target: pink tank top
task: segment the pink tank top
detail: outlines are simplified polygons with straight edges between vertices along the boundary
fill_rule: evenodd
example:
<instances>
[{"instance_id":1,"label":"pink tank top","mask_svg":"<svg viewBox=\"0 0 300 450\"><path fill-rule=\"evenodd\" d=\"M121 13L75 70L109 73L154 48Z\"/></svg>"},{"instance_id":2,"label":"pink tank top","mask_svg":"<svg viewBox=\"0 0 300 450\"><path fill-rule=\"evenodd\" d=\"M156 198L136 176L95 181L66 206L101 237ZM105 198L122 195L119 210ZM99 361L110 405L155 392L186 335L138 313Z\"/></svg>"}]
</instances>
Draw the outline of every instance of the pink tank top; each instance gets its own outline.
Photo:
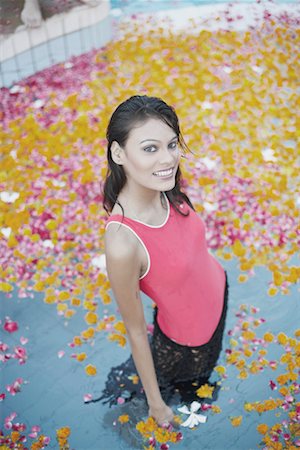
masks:
<instances>
[{"instance_id":1,"label":"pink tank top","mask_svg":"<svg viewBox=\"0 0 300 450\"><path fill-rule=\"evenodd\" d=\"M147 270L140 280L140 289L156 303L158 309L157 320L162 331L172 340L181 345L196 346L209 342L217 326L221 316L224 302L225 274L224 270L218 261L209 253L205 237L205 225L200 217L186 202L181 205L182 212L190 211L188 216L181 215L169 202L164 193L168 207L168 212L165 222L158 226L149 225L139 221L113 214L108 220L106 227L111 223L119 223L131 230L143 246L147 255L148 265Z\"/></svg>"}]
</instances>

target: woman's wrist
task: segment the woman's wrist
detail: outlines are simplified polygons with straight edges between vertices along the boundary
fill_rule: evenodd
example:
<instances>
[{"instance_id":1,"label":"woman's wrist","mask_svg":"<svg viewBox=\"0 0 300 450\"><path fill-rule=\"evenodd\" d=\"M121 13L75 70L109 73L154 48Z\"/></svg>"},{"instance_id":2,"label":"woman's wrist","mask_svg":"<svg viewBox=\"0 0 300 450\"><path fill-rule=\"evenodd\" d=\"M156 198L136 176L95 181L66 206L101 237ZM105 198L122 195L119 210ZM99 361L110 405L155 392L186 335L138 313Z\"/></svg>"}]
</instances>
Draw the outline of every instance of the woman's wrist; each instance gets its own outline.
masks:
<instances>
[{"instance_id":1,"label":"woman's wrist","mask_svg":"<svg viewBox=\"0 0 300 450\"><path fill-rule=\"evenodd\" d=\"M149 408L154 409L159 409L165 406L166 405L164 401L160 395L155 398L148 398L147 396L147 401Z\"/></svg>"}]
</instances>

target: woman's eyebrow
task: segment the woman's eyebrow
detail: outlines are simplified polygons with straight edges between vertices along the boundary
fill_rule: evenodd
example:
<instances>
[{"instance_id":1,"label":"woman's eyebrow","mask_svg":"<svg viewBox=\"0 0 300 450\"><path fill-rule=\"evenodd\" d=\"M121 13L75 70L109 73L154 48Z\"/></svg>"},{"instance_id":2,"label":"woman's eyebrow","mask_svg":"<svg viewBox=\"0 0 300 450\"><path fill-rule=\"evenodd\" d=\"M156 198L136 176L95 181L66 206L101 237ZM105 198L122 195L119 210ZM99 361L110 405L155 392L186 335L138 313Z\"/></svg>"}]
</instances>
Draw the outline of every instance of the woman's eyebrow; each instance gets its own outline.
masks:
<instances>
[{"instance_id":1,"label":"woman's eyebrow","mask_svg":"<svg viewBox=\"0 0 300 450\"><path fill-rule=\"evenodd\" d=\"M159 140L155 139L154 139L148 138L150 139L146 139L140 142L141 143L149 141L161 142Z\"/></svg>"},{"instance_id":2,"label":"woman's eyebrow","mask_svg":"<svg viewBox=\"0 0 300 450\"><path fill-rule=\"evenodd\" d=\"M160 140L149 138L150 139L146 139L140 142L140 144L145 142L150 141L160 142ZM174 136L174 137L170 139L170 142L174 140L174 139L178 139L177 135Z\"/></svg>"}]
</instances>

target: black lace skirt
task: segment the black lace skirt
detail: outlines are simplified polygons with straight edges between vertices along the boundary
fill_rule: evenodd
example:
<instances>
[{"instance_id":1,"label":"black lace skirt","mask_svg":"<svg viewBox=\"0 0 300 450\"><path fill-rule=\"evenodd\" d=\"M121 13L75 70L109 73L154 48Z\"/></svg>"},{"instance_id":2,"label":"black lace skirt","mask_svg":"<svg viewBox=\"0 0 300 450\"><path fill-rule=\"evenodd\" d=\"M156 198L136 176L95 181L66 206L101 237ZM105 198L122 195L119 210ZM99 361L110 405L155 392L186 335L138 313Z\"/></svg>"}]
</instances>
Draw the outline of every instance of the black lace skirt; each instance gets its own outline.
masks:
<instances>
[{"instance_id":1,"label":"black lace skirt","mask_svg":"<svg viewBox=\"0 0 300 450\"><path fill-rule=\"evenodd\" d=\"M205 382L210 376L219 357L222 347L222 341L226 318L228 298L228 283L226 271L226 282L224 294L224 302L222 314L216 330L210 340L205 344L198 346L186 346L178 344L171 340L163 333L158 324L157 319L157 308L155 308L154 315L154 330L151 345L154 362L159 384L161 386L167 385L178 382L190 382L194 381L201 382Z\"/></svg>"}]
</instances>

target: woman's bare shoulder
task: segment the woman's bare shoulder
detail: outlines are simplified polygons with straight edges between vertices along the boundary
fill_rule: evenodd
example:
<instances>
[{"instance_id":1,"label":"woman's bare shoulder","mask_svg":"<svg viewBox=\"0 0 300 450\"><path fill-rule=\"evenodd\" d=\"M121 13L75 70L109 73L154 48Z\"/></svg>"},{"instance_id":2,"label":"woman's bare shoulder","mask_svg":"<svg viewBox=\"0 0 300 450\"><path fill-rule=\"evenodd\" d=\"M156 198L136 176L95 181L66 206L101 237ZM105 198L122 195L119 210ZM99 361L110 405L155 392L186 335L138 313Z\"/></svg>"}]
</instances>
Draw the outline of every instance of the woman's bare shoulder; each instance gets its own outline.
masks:
<instances>
[{"instance_id":1,"label":"woman's bare shoulder","mask_svg":"<svg viewBox=\"0 0 300 450\"><path fill-rule=\"evenodd\" d=\"M138 241L134 234L128 228L124 226L120 223L110 223L106 229L104 237L105 247L105 253L111 257L126 258L126 257L130 258L138 253Z\"/></svg>"},{"instance_id":2,"label":"woman's bare shoulder","mask_svg":"<svg viewBox=\"0 0 300 450\"><path fill-rule=\"evenodd\" d=\"M121 285L122 296L125 294L124 288L129 289L135 292L136 286L140 275L142 264L141 258L139 252L137 240L131 231L119 224L111 223L107 229L104 237L105 251L107 269L112 286L117 291ZM131 283L135 283L132 286Z\"/></svg>"}]
</instances>

